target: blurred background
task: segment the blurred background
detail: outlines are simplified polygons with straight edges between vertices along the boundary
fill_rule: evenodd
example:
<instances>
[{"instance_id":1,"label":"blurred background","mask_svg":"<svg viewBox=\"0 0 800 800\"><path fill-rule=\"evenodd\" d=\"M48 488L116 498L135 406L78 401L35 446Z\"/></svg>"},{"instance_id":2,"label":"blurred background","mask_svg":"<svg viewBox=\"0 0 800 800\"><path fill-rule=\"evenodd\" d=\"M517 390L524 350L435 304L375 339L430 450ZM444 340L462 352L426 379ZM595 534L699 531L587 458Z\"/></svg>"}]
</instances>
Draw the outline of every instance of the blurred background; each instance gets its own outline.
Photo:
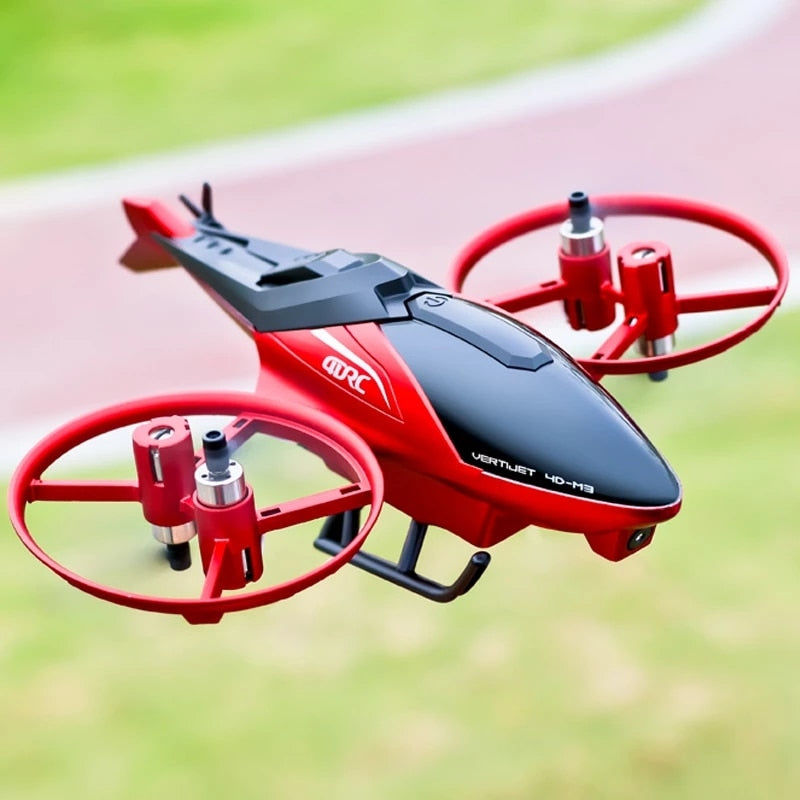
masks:
<instances>
[{"instance_id":1,"label":"blurred background","mask_svg":"<svg viewBox=\"0 0 800 800\"><path fill-rule=\"evenodd\" d=\"M5 475L33 438L75 414L135 396L178 389L253 386L257 359L243 334L179 270L132 276L115 263L131 239L118 200L129 193L197 196L201 180L214 178L217 216L234 228L308 248L379 251L439 281L463 243L492 222L581 188L593 193L649 192L682 195L726 206L762 224L796 253L797 103L793 104L800 12L791 3L732 0L634 0L378 2L112 1L72 4L10 1L0 12L0 241L6 260L0 340ZM607 384L673 465L684 483L685 508L637 558L611 565L592 555L581 538L530 529L495 548L493 565L473 592L450 606L437 607L350 569L280 605L229 617L207 628L102 604L67 587L30 558L5 522L0 540L0 789L4 798L192 796L375 798L796 797L800 791L797 671L800 663L797 514L800 366L795 353L800 317L787 308L757 337L709 363L686 368L659 386L636 378ZM146 527L136 518L48 506L35 517L54 548L89 572L157 585ZM638 220L608 228L613 243L663 236L673 248L679 279L687 282L770 281L755 254L713 232ZM556 273L554 231L507 248L468 286L480 296ZM425 568L447 580L469 552L445 534L433 538ZM288 454L264 481L301 495L317 469ZM391 555L397 548L403 520L389 518L375 534L376 548ZM313 560L309 532L300 531L285 558Z\"/></svg>"},{"instance_id":2,"label":"blurred background","mask_svg":"<svg viewBox=\"0 0 800 800\"><path fill-rule=\"evenodd\" d=\"M493 78L595 52L659 29L701 5L700 0L656 0L645 5L623 0L557 2L506 0L491 4L445 0L434 7L420 0L399 4L358 0L284 2L238 0L223 4L208 0L147 0L135 3L93 0L70 7L54 1L10 2L4 4L0 88L5 120L0 141L3 178L235 136Z\"/></svg>"}]
</instances>

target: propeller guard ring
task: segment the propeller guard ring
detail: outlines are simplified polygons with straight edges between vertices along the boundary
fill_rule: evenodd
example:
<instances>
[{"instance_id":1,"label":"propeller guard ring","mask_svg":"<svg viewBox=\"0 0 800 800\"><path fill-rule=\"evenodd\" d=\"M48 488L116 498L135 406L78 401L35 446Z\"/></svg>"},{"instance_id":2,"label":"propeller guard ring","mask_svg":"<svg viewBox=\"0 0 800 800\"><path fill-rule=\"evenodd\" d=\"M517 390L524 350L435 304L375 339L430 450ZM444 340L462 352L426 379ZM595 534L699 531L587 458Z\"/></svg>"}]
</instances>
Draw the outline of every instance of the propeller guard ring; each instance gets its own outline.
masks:
<instances>
[{"instance_id":1,"label":"propeller guard ring","mask_svg":"<svg viewBox=\"0 0 800 800\"><path fill-rule=\"evenodd\" d=\"M117 604L142 610L182 615L191 623L217 623L224 613L252 608L285 599L330 575L354 557L379 517L383 501L383 476L375 456L364 441L346 426L311 408L285 407L248 393L226 392L203 392L142 398L102 409L73 420L47 435L30 450L13 475L9 486L8 501L11 522L21 541L38 560L74 587L94 596ZM370 513L354 538L338 553L310 571L282 583L248 592L214 597L162 597L133 593L95 582L69 569L45 552L29 530L25 518L26 507L36 500L68 500L97 499L82 497L79 481L68 484L79 495L74 497L37 495L37 489L50 483L40 479L43 472L62 456L86 441L119 428L146 421L164 414L245 416L287 439L299 442L319 456L349 469L365 487L352 496L359 506L370 504ZM132 481L125 497L105 497L109 500L140 501L138 482ZM265 532L282 526L272 525L259 532ZM328 515L327 508L312 518Z\"/></svg>"},{"instance_id":2,"label":"propeller guard ring","mask_svg":"<svg viewBox=\"0 0 800 800\"><path fill-rule=\"evenodd\" d=\"M752 246L769 264L777 279L776 285L751 290L748 303L745 292L723 291L696 298L678 296L678 314L696 311L726 310L764 304L764 309L754 320L710 342L664 355L625 359L604 357L602 349L592 357L575 360L593 376L659 372L696 362L721 353L742 341L760 329L772 315L779 305L788 285L789 267L787 258L782 248L772 236L745 218L719 207L679 198L647 195L607 195L592 197L593 214L601 218L612 216L653 216L687 220L726 232ZM469 273L482 258L509 241L544 228L561 224L569 215L568 204L561 202L528 211L507 219L482 232L462 249L451 266L448 283L459 293ZM552 297L547 300L521 305L515 310L522 310L561 298ZM700 300L715 304L709 308L698 307ZM615 334L623 327L618 325Z\"/></svg>"}]
</instances>

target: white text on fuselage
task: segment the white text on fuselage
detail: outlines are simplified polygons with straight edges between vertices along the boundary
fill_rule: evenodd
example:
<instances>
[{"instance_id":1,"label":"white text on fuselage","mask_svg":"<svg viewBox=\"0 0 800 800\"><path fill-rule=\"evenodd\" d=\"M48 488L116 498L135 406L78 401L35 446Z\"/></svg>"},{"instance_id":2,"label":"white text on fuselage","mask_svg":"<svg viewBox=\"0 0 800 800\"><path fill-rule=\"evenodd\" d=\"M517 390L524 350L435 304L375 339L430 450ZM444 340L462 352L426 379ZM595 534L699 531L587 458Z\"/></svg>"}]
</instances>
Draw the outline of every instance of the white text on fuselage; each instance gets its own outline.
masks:
<instances>
[{"instance_id":1,"label":"white text on fuselage","mask_svg":"<svg viewBox=\"0 0 800 800\"><path fill-rule=\"evenodd\" d=\"M509 472L529 476L536 474L536 469L518 464L513 464L505 460L489 456L481 453L477 453L473 451L472 456L475 461L479 461L502 469Z\"/></svg>"},{"instance_id":2,"label":"white text on fuselage","mask_svg":"<svg viewBox=\"0 0 800 800\"><path fill-rule=\"evenodd\" d=\"M536 474L537 470L531 467L519 464L513 464L505 460L472 451L472 458L477 461L499 468L507 472L530 477ZM568 488L588 494L594 494L595 490L593 485L567 479L559 475L543 472L543 478L558 487Z\"/></svg>"},{"instance_id":3,"label":"white text on fuselage","mask_svg":"<svg viewBox=\"0 0 800 800\"><path fill-rule=\"evenodd\" d=\"M341 359L333 355L329 355L323 360L322 365L323 370L333 378L338 381L345 382L354 390L361 395L365 395L364 382L371 380L370 376L362 373L353 366L348 364Z\"/></svg>"}]
</instances>

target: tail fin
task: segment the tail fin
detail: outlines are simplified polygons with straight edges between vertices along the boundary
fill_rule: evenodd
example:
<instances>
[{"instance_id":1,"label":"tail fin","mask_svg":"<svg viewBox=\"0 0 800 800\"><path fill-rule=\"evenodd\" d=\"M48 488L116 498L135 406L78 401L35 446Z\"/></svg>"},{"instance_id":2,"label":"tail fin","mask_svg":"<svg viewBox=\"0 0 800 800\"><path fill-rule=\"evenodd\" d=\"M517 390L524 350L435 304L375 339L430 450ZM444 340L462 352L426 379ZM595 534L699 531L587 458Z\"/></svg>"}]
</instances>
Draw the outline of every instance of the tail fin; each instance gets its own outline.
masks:
<instances>
[{"instance_id":1,"label":"tail fin","mask_svg":"<svg viewBox=\"0 0 800 800\"><path fill-rule=\"evenodd\" d=\"M123 204L126 215L137 237L133 243L121 257L120 262L134 271L143 271L175 266L179 263L151 236L155 233L168 238L178 238L190 236L195 233L195 227L178 217L160 203L156 201L137 199L124 199Z\"/></svg>"}]
</instances>

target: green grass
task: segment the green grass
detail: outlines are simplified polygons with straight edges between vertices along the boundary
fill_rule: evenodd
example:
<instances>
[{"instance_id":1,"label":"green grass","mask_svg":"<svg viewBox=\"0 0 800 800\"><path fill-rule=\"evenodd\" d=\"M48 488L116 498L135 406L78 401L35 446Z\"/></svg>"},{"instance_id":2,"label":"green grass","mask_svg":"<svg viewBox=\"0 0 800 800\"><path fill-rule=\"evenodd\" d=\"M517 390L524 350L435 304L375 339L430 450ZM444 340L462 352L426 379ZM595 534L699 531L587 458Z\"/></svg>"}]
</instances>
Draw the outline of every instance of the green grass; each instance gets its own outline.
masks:
<instances>
[{"instance_id":1,"label":"green grass","mask_svg":"<svg viewBox=\"0 0 800 800\"><path fill-rule=\"evenodd\" d=\"M800 539L797 534L800 422L799 313L783 314L747 344L705 364L675 372L664 385L635 379L613 382L614 390L676 468L685 486L685 507L676 519L660 528L651 547L618 565L594 557L580 537L530 530L495 548L493 564L473 592L450 606L434 606L349 568L284 604L228 617L218 626L192 628L181 621L104 605L67 587L30 558L5 526L0 538L1 678L0 773L4 800L63 797L242 798L587 798L794 798L800 795L800 681ZM42 504L39 523L52 525L66 555L85 556L92 536L109 569L118 569L108 541L144 554L150 545L140 522L75 530L62 511ZM450 536L434 540L426 567L444 578L462 564L466 550ZM290 490L287 475L299 462L281 459L280 494ZM159 572L155 564L138 561L143 578ZM375 537L384 549L393 537L384 530Z\"/></svg>"},{"instance_id":2,"label":"green grass","mask_svg":"<svg viewBox=\"0 0 800 800\"><path fill-rule=\"evenodd\" d=\"M502 0L406 0L402 3L383 0L231 0L225 4L209 0L95 0L73 3L50 0L5 0L0 18L0 178L98 161L267 129L448 87L480 81L607 48L665 25L701 4L701 0Z\"/></svg>"}]
</instances>

